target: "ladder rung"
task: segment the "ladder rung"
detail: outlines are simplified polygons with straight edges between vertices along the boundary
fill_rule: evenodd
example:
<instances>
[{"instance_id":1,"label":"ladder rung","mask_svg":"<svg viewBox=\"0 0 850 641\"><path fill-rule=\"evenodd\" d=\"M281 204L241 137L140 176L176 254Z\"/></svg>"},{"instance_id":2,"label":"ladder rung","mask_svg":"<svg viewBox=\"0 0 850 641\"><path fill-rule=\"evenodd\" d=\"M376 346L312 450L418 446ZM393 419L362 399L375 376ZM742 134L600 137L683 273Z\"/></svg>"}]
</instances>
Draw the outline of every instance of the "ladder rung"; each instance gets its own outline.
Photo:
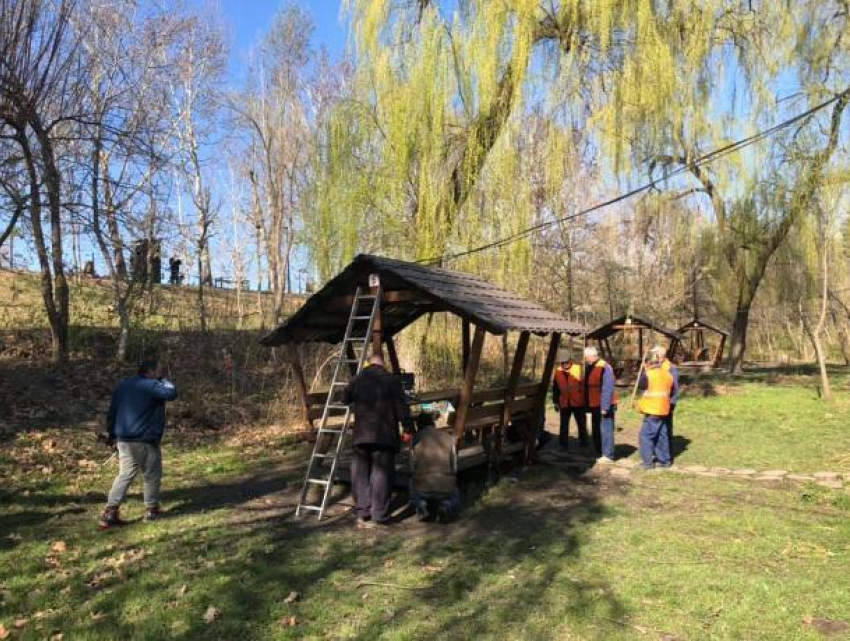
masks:
<instances>
[{"instance_id":1,"label":"ladder rung","mask_svg":"<svg viewBox=\"0 0 850 641\"><path fill-rule=\"evenodd\" d=\"M348 386L349 382L347 381L343 381L339 382L335 381L334 383L333 381L333 386L339 386L344 387Z\"/></svg>"},{"instance_id":2,"label":"ladder rung","mask_svg":"<svg viewBox=\"0 0 850 641\"><path fill-rule=\"evenodd\" d=\"M339 429L327 428L320 428L319 431L320 434L342 434L343 430Z\"/></svg>"},{"instance_id":3,"label":"ladder rung","mask_svg":"<svg viewBox=\"0 0 850 641\"><path fill-rule=\"evenodd\" d=\"M373 295L360 295L356 297L356 300L375 300L377 296Z\"/></svg>"},{"instance_id":4,"label":"ladder rung","mask_svg":"<svg viewBox=\"0 0 850 641\"><path fill-rule=\"evenodd\" d=\"M343 359L344 364L345 363L354 364L359 364L361 360L357 359Z\"/></svg>"},{"instance_id":5,"label":"ladder rung","mask_svg":"<svg viewBox=\"0 0 850 641\"><path fill-rule=\"evenodd\" d=\"M372 316L366 315L367 316L357 315L359 316L354 316L353 315L352 320L371 320Z\"/></svg>"},{"instance_id":6,"label":"ladder rung","mask_svg":"<svg viewBox=\"0 0 850 641\"><path fill-rule=\"evenodd\" d=\"M324 453L318 453L318 452L313 454L313 458L326 458L331 455L329 455Z\"/></svg>"},{"instance_id":7,"label":"ladder rung","mask_svg":"<svg viewBox=\"0 0 850 641\"><path fill-rule=\"evenodd\" d=\"M320 511L323 509L319 506L316 506L303 504L299 506L299 509L304 510Z\"/></svg>"},{"instance_id":8,"label":"ladder rung","mask_svg":"<svg viewBox=\"0 0 850 641\"><path fill-rule=\"evenodd\" d=\"M313 483L323 485L328 485L329 481L321 479L315 479L309 478L311 479L306 479L308 483Z\"/></svg>"},{"instance_id":9,"label":"ladder rung","mask_svg":"<svg viewBox=\"0 0 850 641\"><path fill-rule=\"evenodd\" d=\"M348 405L340 404L330 404L326 407L331 410L343 410L347 411L349 410L349 406Z\"/></svg>"}]
</instances>

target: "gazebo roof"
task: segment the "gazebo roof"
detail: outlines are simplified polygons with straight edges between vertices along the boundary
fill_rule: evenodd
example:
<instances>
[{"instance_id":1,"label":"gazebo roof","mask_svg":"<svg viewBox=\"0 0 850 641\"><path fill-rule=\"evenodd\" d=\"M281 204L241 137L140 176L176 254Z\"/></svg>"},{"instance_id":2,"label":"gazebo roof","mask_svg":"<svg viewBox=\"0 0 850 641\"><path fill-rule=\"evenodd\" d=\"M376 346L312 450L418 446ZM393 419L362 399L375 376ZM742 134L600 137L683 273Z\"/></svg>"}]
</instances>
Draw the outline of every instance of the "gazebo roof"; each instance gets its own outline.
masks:
<instances>
[{"instance_id":1,"label":"gazebo roof","mask_svg":"<svg viewBox=\"0 0 850 641\"><path fill-rule=\"evenodd\" d=\"M606 323L594 329L586 335L588 339L601 340L608 338L617 333L623 330L624 326L633 326L637 328L644 328L661 334L673 340L681 341L684 337L680 332L664 326L648 318L635 314L629 314L613 319Z\"/></svg>"},{"instance_id":2,"label":"gazebo roof","mask_svg":"<svg viewBox=\"0 0 850 641\"><path fill-rule=\"evenodd\" d=\"M728 332L697 318L695 318L679 328L678 332L683 334L683 333L697 329L703 328L724 336L729 336L729 332Z\"/></svg>"},{"instance_id":3,"label":"gazebo roof","mask_svg":"<svg viewBox=\"0 0 850 641\"><path fill-rule=\"evenodd\" d=\"M559 333L577 336L585 333L587 328L562 317L472 274L361 253L339 274L306 301L294 315L262 339L263 345L272 346L290 343L315 342L337 343L343 339L356 287L368 287L369 275L376 274L380 277L384 294L382 305L382 324L385 335L392 337L426 313L449 312L494 334L503 334L510 331L527 331L540 335Z\"/></svg>"}]
</instances>

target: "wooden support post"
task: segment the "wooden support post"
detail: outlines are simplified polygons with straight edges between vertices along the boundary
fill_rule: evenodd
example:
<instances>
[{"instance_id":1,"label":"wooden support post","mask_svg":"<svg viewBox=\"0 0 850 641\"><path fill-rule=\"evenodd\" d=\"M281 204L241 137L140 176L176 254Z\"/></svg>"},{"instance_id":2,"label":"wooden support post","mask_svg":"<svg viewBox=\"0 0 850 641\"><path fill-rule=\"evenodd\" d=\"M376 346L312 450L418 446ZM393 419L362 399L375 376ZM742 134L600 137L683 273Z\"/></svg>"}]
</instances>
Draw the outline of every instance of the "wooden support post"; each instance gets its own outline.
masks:
<instances>
[{"instance_id":1,"label":"wooden support post","mask_svg":"<svg viewBox=\"0 0 850 641\"><path fill-rule=\"evenodd\" d=\"M393 337L389 336L384 338L390 363L393 373L396 374L400 373L401 369Z\"/></svg>"},{"instance_id":2,"label":"wooden support post","mask_svg":"<svg viewBox=\"0 0 850 641\"><path fill-rule=\"evenodd\" d=\"M469 363L470 353L470 324L468 320L463 320L462 327L462 372L465 376Z\"/></svg>"},{"instance_id":3,"label":"wooden support post","mask_svg":"<svg viewBox=\"0 0 850 641\"><path fill-rule=\"evenodd\" d=\"M723 357L724 350L726 339L726 335L721 335L720 342L717 350L714 357L713 362L713 367L715 368L719 367Z\"/></svg>"},{"instance_id":4,"label":"wooden support post","mask_svg":"<svg viewBox=\"0 0 850 641\"><path fill-rule=\"evenodd\" d=\"M504 430L510 422L518 383L522 371L530 336L530 332L524 330L520 335L514 356L512 367L509 376L505 394L503 415L500 424L496 427L495 442L495 461L497 466L501 458L502 446L502 441Z\"/></svg>"},{"instance_id":5,"label":"wooden support post","mask_svg":"<svg viewBox=\"0 0 850 641\"><path fill-rule=\"evenodd\" d=\"M382 301L378 299L377 304L378 308L374 319L371 338L372 348L370 356L383 356L383 334L382 311ZM372 288L370 293L376 297L378 294L378 288Z\"/></svg>"},{"instance_id":6,"label":"wooden support post","mask_svg":"<svg viewBox=\"0 0 850 641\"><path fill-rule=\"evenodd\" d=\"M480 327L476 327L471 347L468 366L465 371L464 378L460 392L459 404L455 414L455 419L454 428L456 439L459 444L464 434L466 420L474 388L475 379L480 361L485 335L485 330Z\"/></svg>"},{"instance_id":7,"label":"wooden support post","mask_svg":"<svg viewBox=\"0 0 850 641\"><path fill-rule=\"evenodd\" d=\"M638 339L638 352L639 356L644 354L643 341L643 328L639 328Z\"/></svg>"},{"instance_id":8,"label":"wooden support post","mask_svg":"<svg viewBox=\"0 0 850 641\"><path fill-rule=\"evenodd\" d=\"M345 358L351 361L357 361L357 355L351 342L347 342L345 348ZM357 363L353 362L349 362L348 366L350 374L353 378L357 373Z\"/></svg>"},{"instance_id":9,"label":"wooden support post","mask_svg":"<svg viewBox=\"0 0 850 641\"><path fill-rule=\"evenodd\" d=\"M312 428L313 424L309 417L309 411L308 394L305 376L298 352L296 347L292 345L287 345L286 349L295 384L304 423Z\"/></svg>"},{"instance_id":10,"label":"wooden support post","mask_svg":"<svg viewBox=\"0 0 850 641\"><path fill-rule=\"evenodd\" d=\"M536 401L536 406L532 418L527 437L526 457L529 462L532 458L535 450L537 430L542 426L545 421L545 417L546 399L549 393L560 341L560 333L553 333L548 350L541 380L540 389Z\"/></svg>"}]
</instances>

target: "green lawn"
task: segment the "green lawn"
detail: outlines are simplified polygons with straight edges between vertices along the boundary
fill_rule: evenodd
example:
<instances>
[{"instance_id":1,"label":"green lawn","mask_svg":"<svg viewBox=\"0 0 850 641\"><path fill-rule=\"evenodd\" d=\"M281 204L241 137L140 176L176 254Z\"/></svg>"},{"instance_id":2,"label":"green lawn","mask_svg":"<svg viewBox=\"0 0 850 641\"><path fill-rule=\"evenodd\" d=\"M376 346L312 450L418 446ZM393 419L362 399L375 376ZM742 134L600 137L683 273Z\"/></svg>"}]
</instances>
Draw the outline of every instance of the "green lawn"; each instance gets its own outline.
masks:
<instances>
[{"instance_id":1,"label":"green lawn","mask_svg":"<svg viewBox=\"0 0 850 641\"><path fill-rule=\"evenodd\" d=\"M170 445L166 450L165 505L173 514L157 524L136 523L120 530L98 533L94 522L114 470L85 435L75 433L60 441L52 434L23 436L3 447L0 528L0 621L13 638L43 639L62 632L65 639L233 639L316 638L701 639L818 639L817 620L846 622L850 608L850 500L847 493L808 485L767 488L743 482L636 472L631 483L616 481L603 472L577 478L558 468L538 465L503 481L484 497L468 499L462 518L450 527L406 522L387 535L353 531L349 515L322 522L291 520L305 449L279 440L260 444ZM126 518L141 517L138 495L128 504ZM217 619L207 624L204 614L214 607ZM467 488L475 495L481 483L472 478ZM297 602L285 603L291 591L300 593Z\"/></svg>"},{"instance_id":2,"label":"green lawn","mask_svg":"<svg viewBox=\"0 0 850 641\"><path fill-rule=\"evenodd\" d=\"M779 370L757 370L740 377L706 376L691 380L676 410L675 427L679 448L684 447L676 462L681 465L700 465L732 468L779 469L802 473L820 471L850 472L850 380L846 369L837 368L832 372L835 400L827 405L817 394L819 379L806 368L803 374L787 374ZM618 441L635 445L640 418L635 412L626 410L627 398L618 421L625 431L618 436Z\"/></svg>"}]
</instances>

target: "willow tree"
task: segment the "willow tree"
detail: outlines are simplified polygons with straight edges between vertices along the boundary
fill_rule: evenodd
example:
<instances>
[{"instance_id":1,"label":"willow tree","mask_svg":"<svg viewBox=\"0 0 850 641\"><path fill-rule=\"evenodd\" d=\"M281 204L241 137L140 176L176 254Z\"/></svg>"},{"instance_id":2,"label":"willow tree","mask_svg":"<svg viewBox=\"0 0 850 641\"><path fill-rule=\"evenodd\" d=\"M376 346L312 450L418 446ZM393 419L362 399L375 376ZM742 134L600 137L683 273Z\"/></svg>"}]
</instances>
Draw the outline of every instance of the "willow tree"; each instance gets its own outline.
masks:
<instances>
[{"instance_id":1,"label":"willow tree","mask_svg":"<svg viewBox=\"0 0 850 641\"><path fill-rule=\"evenodd\" d=\"M521 197L516 210L474 212L470 203L482 178L508 176L520 147L505 138L522 133L529 106L534 100L561 106L556 118L594 129L600 147L611 149L619 161L625 158L628 137L621 130L625 124L638 121L637 115L681 109L697 101L696 91L682 82L700 78L707 82L714 69L713 51L736 36L727 28L731 11L726 0L706 0L697 6L686 0L601 2L594 0L463 0L440 2L433 0L347 0L357 72L351 96L327 119L319 204L313 223L332 237L324 246L337 248L342 263L358 249L388 249L407 258L427 259L492 238L493 230L532 216L533 199ZM546 163L553 190L566 177L561 163ZM518 194L524 186L513 180L495 187ZM520 242L502 250L529 254ZM688 64L684 75L674 62ZM676 51L687 52L677 62Z\"/></svg>"},{"instance_id":2,"label":"willow tree","mask_svg":"<svg viewBox=\"0 0 850 641\"><path fill-rule=\"evenodd\" d=\"M692 88L675 109L655 113L626 111L630 121L625 130L646 132L646 142L633 148L652 165L678 166L689 173L696 186L687 192L707 200L713 212L720 250L733 277L736 297L728 366L731 372L741 370L746 346L750 312L769 263L800 220L813 206L813 200L824 176L834 164L847 162L840 152L842 120L850 95L850 46L846 43L850 17L845 0L823 0L807 3L754 2L726 26L736 34L731 46L717 49L713 55L720 72L707 78L702 74L691 75L685 49L669 63L679 69L685 83ZM794 121L754 147L706 164L695 161L707 152L781 123L831 99L830 107ZM634 95L624 99L631 104Z\"/></svg>"}]
</instances>

